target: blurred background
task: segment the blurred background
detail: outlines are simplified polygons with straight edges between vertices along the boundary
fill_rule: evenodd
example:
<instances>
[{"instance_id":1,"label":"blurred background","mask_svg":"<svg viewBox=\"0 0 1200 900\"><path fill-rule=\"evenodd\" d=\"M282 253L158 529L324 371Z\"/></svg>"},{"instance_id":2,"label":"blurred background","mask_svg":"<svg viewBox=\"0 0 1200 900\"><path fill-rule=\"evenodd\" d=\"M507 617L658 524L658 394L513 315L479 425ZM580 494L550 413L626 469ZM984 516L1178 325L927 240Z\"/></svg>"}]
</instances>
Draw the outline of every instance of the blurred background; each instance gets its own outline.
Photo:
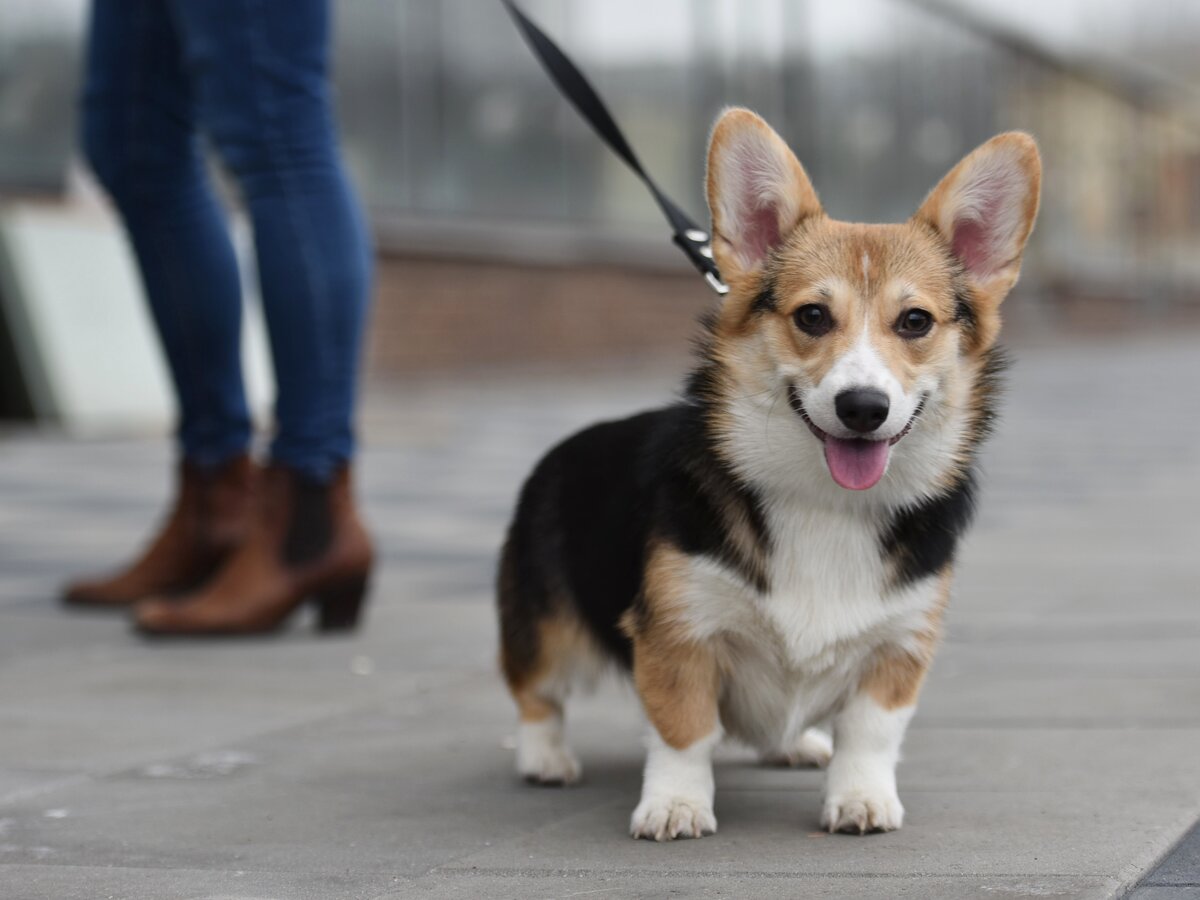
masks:
<instances>
[{"instance_id":1,"label":"blurred background","mask_svg":"<svg viewBox=\"0 0 1200 900\"><path fill-rule=\"evenodd\" d=\"M880 221L903 219L958 156L999 130L1025 128L1039 138L1047 165L1042 213L1018 295L1009 303L1010 340L1068 331L1178 329L1200 318L1200 65L1195 52L1200 5L1180 0L678 0L527 0L525 7L590 74L652 173L693 215L704 219L702 182L706 134L725 104L748 104L772 122L798 151L834 217ZM346 150L375 227L381 265L369 360L373 381L470 371L677 361L685 351L693 317L711 298L669 242L658 212L643 189L561 100L496 4L470 0L337 0L336 78ZM76 90L86 0L0 0L0 261L3 325L0 329L0 412L7 417L39 416L95 428L118 419L163 417L169 408L164 390L146 385L162 375L116 226L78 163L75 141ZM105 355L115 397L104 397L93 365L86 379L69 374L74 361L101 351L83 345L114 329L124 333L128 353ZM261 403L270 394L259 336L251 326L251 379ZM247 258L247 294L253 296L252 260Z\"/></svg>"}]
</instances>

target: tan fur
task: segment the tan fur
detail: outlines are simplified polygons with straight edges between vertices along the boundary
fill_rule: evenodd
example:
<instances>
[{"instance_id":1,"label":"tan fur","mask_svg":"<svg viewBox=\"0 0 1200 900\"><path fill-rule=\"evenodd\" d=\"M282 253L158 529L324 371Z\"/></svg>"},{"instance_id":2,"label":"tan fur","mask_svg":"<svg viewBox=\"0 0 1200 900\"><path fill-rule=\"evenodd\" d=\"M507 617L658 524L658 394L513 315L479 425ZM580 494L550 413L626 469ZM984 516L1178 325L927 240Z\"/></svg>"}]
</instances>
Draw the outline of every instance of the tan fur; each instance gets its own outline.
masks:
<instances>
[{"instance_id":1,"label":"tan fur","mask_svg":"<svg viewBox=\"0 0 1200 900\"><path fill-rule=\"evenodd\" d=\"M504 657L501 661L509 686L518 706L520 720L524 722L537 722L562 714L562 704L546 689L547 683L560 676L570 667L571 663L586 654L594 653L590 639L578 621L568 614L563 613L551 618L540 620L537 625L539 639L536 658L515 660Z\"/></svg>"},{"instance_id":2,"label":"tan fur","mask_svg":"<svg viewBox=\"0 0 1200 900\"><path fill-rule=\"evenodd\" d=\"M513 695L518 707L518 716L520 721L524 723L535 723L563 715L561 702L549 699L538 694L536 690L529 687L513 690Z\"/></svg>"},{"instance_id":3,"label":"tan fur","mask_svg":"<svg viewBox=\"0 0 1200 900\"><path fill-rule=\"evenodd\" d=\"M712 732L718 721L719 670L714 648L689 637L683 618L683 600L679 591L688 570L688 558L670 545L660 543L652 547L647 564L644 587L644 604L641 616L626 616L622 624L633 640L633 673L634 683L649 719L667 744L677 749L684 749Z\"/></svg>"},{"instance_id":4,"label":"tan fur","mask_svg":"<svg viewBox=\"0 0 1200 900\"><path fill-rule=\"evenodd\" d=\"M953 273L935 239L926 229L907 225L864 225L835 221L820 213L802 221L776 253L774 263L753 282L745 281L741 290L732 290L720 309L714 333L714 352L740 389L755 383L756 371L764 365L757 353L747 359L745 348L760 341L770 358L800 364L811 383L818 383L861 336L864 328L872 330L876 347L906 390L920 368L934 359L944 360L957 354L956 328L936 328L927 340L906 341L894 333L893 326L900 313L916 305L933 313L939 323L953 320ZM827 335L812 338L795 327L793 313L807 303L821 303L829 306L837 326ZM765 315L752 311L759 290L769 282L778 309ZM871 261L864 279L861 261L865 252Z\"/></svg>"},{"instance_id":5,"label":"tan fur","mask_svg":"<svg viewBox=\"0 0 1200 900\"><path fill-rule=\"evenodd\" d=\"M727 508L722 511L722 517L727 529L728 539L746 564L747 570L753 572L758 579L765 582L768 562L765 546L754 531L743 512Z\"/></svg>"},{"instance_id":6,"label":"tan fur","mask_svg":"<svg viewBox=\"0 0 1200 900\"><path fill-rule=\"evenodd\" d=\"M718 322L718 338L743 339L751 330L762 329L775 353L798 360L813 383L819 382L861 336L864 328L870 329L877 349L906 390L922 367L958 354L957 328L946 326L954 320L954 274L933 234L912 224L868 225L845 223L822 217L806 222L777 254L777 261L766 277L771 280L778 311L763 318L750 313L753 296L726 306ZM800 305L822 303L829 306L837 327L827 335L816 339L796 329L791 318ZM898 336L893 327L901 313L916 306L933 313L936 324L929 338L913 341ZM870 260L869 278L862 278L861 257L865 252Z\"/></svg>"},{"instance_id":7,"label":"tan fur","mask_svg":"<svg viewBox=\"0 0 1200 900\"><path fill-rule=\"evenodd\" d=\"M880 651L860 683L860 690L867 692L875 701L888 710L915 705L919 692L932 661L941 636L944 613L949 601L951 572L948 568L941 576L937 601L927 614L927 627L914 636L914 645L906 648L888 647Z\"/></svg>"}]
</instances>

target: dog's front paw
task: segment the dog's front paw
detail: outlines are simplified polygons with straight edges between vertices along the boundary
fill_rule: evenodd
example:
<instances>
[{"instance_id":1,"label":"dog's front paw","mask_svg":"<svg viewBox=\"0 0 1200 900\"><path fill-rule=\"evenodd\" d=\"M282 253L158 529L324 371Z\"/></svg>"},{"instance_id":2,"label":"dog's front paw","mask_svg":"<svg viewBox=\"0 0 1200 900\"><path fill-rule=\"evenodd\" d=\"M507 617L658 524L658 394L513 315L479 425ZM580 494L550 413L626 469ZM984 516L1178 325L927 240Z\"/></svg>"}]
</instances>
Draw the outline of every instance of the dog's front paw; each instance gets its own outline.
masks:
<instances>
[{"instance_id":1,"label":"dog's front paw","mask_svg":"<svg viewBox=\"0 0 1200 900\"><path fill-rule=\"evenodd\" d=\"M895 830L901 827L904 814L904 809L894 788L877 787L858 789L854 788L830 793L825 800L821 821L822 827L831 832L840 832L862 834Z\"/></svg>"},{"instance_id":2,"label":"dog's front paw","mask_svg":"<svg viewBox=\"0 0 1200 900\"><path fill-rule=\"evenodd\" d=\"M642 800L632 815L630 829L633 837L664 841L684 837L697 838L717 832L717 823L711 804L708 800L688 797L656 797Z\"/></svg>"}]
</instances>

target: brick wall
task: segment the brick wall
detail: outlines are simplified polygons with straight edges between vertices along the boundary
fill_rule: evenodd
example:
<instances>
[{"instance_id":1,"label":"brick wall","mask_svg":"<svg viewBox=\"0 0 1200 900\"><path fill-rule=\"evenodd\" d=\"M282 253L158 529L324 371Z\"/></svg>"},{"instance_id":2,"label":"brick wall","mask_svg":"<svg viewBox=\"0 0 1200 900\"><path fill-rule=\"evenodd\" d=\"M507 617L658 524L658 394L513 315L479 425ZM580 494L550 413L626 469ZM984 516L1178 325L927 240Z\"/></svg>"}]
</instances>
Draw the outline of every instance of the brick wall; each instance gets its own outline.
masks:
<instances>
[{"instance_id":1,"label":"brick wall","mask_svg":"<svg viewBox=\"0 0 1200 900\"><path fill-rule=\"evenodd\" d=\"M700 279L690 272L660 273L597 266L543 267L490 262L387 256L378 261L378 284L368 349L369 371L374 375L569 364L607 363L683 357L695 332L694 319L716 299Z\"/></svg>"}]
</instances>

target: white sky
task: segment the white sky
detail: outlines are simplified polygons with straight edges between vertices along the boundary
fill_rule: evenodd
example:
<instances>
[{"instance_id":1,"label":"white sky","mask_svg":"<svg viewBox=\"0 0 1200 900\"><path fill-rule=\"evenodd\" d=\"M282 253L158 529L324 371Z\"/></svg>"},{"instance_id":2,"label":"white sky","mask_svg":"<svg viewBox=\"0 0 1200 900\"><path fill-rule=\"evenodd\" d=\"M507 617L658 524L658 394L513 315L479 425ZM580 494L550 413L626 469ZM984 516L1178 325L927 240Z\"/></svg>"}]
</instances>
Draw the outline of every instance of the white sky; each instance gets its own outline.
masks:
<instances>
[{"instance_id":1,"label":"white sky","mask_svg":"<svg viewBox=\"0 0 1200 900\"><path fill-rule=\"evenodd\" d=\"M771 58L789 47L820 55L866 52L893 39L891 17L908 9L904 0L523 0L529 12L549 27L569 21L571 43L581 56L598 55L610 63L681 59L695 52L697 44L707 48L733 45L741 53L755 52ZM951 0L1071 55L1097 53L1151 69L1157 60L1139 59L1129 49L1154 37L1192 33L1200 46L1200 0ZM78 27L85 14L89 0L0 0L0 34L11 24L59 29L65 25ZM499 0L456 0L473 11L490 2L499 10ZM708 22L702 34L692 34L690 24ZM341 6L376 0L331 0ZM408 0L414 3L435 3L449 0Z\"/></svg>"},{"instance_id":2,"label":"white sky","mask_svg":"<svg viewBox=\"0 0 1200 900\"><path fill-rule=\"evenodd\" d=\"M710 16L713 24L705 44L729 40L745 50L755 46L769 56L779 52L786 41L825 55L867 51L893 40L893 15L910 10L903 0L717 0L533 0L530 9L564 9L571 23L572 40L592 44L609 61L682 58L691 52L697 39L686 26L697 14ZM1153 62L1132 57L1128 48L1142 39L1192 32L1200 44L1200 0L952 0L958 4L1070 55L1096 53L1124 60L1128 64L1149 66ZM780 23L789 21L797 33L779 34Z\"/></svg>"}]
</instances>

